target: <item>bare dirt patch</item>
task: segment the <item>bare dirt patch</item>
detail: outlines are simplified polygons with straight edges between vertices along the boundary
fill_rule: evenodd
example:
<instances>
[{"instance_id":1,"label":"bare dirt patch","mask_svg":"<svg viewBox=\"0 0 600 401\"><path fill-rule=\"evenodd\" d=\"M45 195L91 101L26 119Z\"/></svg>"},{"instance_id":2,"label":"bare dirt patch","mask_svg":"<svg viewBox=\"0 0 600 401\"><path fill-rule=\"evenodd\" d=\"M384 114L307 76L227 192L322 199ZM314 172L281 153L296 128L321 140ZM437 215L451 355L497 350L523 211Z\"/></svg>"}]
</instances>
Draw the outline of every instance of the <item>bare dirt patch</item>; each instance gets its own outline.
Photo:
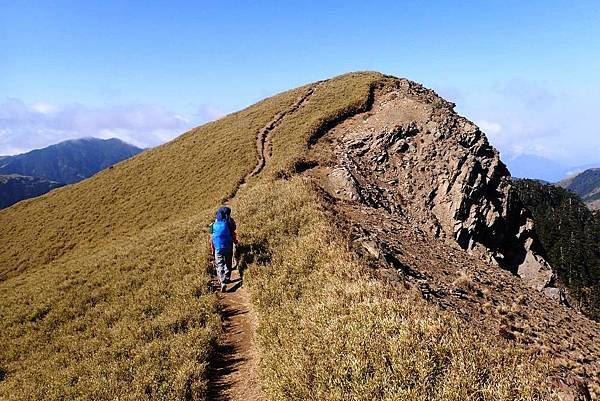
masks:
<instances>
[{"instance_id":1,"label":"bare dirt patch","mask_svg":"<svg viewBox=\"0 0 600 401\"><path fill-rule=\"evenodd\" d=\"M254 333L256 326L256 319L251 306L249 294L243 286L237 270L232 273L232 284L229 285L228 292L220 294L219 298L222 309L224 334L217 349L209 377L211 385L208 396L208 400L240 400L255 401L263 399L260 389L257 372L257 352L254 341Z\"/></svg>"}]
</instances>

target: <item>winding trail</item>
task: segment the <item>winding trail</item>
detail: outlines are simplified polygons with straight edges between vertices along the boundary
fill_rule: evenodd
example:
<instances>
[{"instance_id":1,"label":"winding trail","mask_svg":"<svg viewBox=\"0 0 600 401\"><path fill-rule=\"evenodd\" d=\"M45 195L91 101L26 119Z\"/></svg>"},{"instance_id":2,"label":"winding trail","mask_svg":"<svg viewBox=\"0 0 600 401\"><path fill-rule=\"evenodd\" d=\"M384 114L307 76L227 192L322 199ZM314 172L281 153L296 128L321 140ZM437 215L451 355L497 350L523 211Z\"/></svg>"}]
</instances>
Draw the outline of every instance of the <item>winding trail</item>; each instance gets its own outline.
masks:
<instances>
[{"instance_id":1,"label":"winding trail","mask_svg":"<svg viewBox=\"0 0 600 401\"><path fill-rule=\"evenodd\" d=\"M238 269L232 271L232 282L229 286L227 292L218 294L223 317L223 334L211 363L211 368L209 374L209 384L208 399L218 401L259 401L263 399L258 378L258 353L254 338L257 322L256 316L252 308L249 292L242 285L242 278ZM258 131L256 140L258 157L256 166L243 180L227 202L233 202L238 191L245 186L250 178L259 174L271 158L272 152L271 139L272 131L281 124L285 117L293 113L303 106L311 97L320 83L316 83L310 86L290 107L279 113L266 125Z\"/></svg>"},{"instance_id":2,"label":"winding trail","mask_svg":"<svg viewBox=\"0 0 600 401\"><path fill-rule=\"evenodd\" d=\"M307 91L302 95L298 97L291 107L279 113L264 127L260 130L257 136L257 148L259 157L256 166L249 176L254 176L260 173L272 156L271 135L273 129L277 127L286 116L293 113L303 106L310 98L318 86L322 82L317 82L309 87Z\"/></svg>"},{"instance_id":3,"label":"winding trail","mask_svg":"<svg viewBox=\"0 0 600 401\"><path fill-rule=\"evenodd\" d=\"M253 170L244 177L239 185L225 202L232 202L238 191L246 186L249 179L254 176L258 175L264 168L269 160L271 159L272 153L271 138L273 130L279 126L285 117L293 113L302 107L310 98L314 93L318 86L327 81L320 81L313 84L301 95L297 99L290 107L276 114L274 118L258 131L256 139L257 157L257 162Z\"/></svg>"}]
</instances>

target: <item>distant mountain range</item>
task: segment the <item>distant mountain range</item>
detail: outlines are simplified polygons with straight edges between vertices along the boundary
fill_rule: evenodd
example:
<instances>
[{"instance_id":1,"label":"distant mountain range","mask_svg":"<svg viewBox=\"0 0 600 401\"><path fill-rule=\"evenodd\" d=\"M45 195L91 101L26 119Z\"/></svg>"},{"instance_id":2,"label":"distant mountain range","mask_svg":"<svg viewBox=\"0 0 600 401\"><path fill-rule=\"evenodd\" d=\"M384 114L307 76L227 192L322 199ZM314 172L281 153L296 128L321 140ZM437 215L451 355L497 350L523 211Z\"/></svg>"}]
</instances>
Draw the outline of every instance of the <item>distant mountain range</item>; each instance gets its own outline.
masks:
<instances>
[{"instance_id":1,"label":"distant mountain range","mask_svg":"<svg viewBox=\"0 0 600 401\"><path fill-rule=\"evenodd\" d=\"M520 155L514 158L506 160L506 162L512 177L526 179L533 179L541 181L555 183L560 181L573 174L578 173L597 166L597 164L573 165L563 164L559 162L542 157L533 155Z\"/></svg>"},{"instance_id":2,"label":"distant mountain range","mask_svg":"<svg viewBox=\"0 0 600 401\"><path fill-rule=\"evenodd\" d=\"M565 177L569 169L569 168L551 160L542 157L531 155L520 155L513 159L509 159L506 163L513 177L520 178L527 178L541 180L548 182L556 182Z\"/></svg>"},{"instance_id":3,"label":"distant mountain range","mask_svg":"<svg viewBox=\"0 0 600 401\"><path fill-rule=\"evenodd\" d=\"M81 181L114 164L138 154L143 150L115 138L110 139L84 138L83 139L69 140L44 148L13 156L0 156L0 208L5 208L21 200L40 195L60 186Z\"/></svg>"},{"instance_id":4,"label":"distant mountain range","mask_svg":"<svg viewBox=\"0 0 600 401\"><path fill-rule=\"evenodd\" d=\"M26 176L41 177L68 184L74 183L89 177L102 170L118 162L140 153L141 149L115 138L105 140L93 138L85 138L62 142L45 148L31 151L20 155L5 157L0 160L0 174L18 174Z\"/></svg>"},{"instance_id":5,"label":"distant mountain range","mask_svg":"<svg viewBox=\"0 0 600 401\"><path fill-rule=\"evenodd\" d=\"M568 189L578 194L589 207L594 210L600 210L600 168L593 168L584 171L576 175L563 180L558 183L558 185L566 189Z\"/></svg>"},{"instance_id":6,"label":"distant mountain range","mask_svg":"<svg viewBox=\"0 0 600 401\"><path fill-rule=\"evenodd\" d=\"M40 178L15 174L11 174L9 175L0 175L0 208L5 208L21 200L41 195L66 184L49 180L44 178Z\"/></svg>"}]
</instances>

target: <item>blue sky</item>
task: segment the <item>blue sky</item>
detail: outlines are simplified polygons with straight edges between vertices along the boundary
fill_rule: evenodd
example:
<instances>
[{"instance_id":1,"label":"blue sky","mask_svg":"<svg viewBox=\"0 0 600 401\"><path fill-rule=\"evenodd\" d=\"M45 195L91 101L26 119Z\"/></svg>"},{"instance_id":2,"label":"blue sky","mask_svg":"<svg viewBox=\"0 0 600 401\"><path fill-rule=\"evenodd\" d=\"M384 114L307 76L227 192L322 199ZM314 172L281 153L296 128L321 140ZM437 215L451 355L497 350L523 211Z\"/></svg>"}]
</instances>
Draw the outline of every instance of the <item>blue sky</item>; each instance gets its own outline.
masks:
<instances>
[{"instance_id":1,"label":"blue sky","mask_svg":"<svg viewBox=\"0 0 600 401\"><path fill-rule=\"evenodd\" d=\"M247 2L109 1L0 1L0 154L12 154L77 136L117 136L141 146L153 146L199 124L248 105L264 97L312 81L355 70L375 70L421 82L457 104L457 111L479 124L508 164L527 161L529 157L548 159L568 170L586 164L600 165L600 128L593 122L600 104L600 4L592 1L476 1L378 2L338 1L301 2L261 1Z\"/></svg>"}]
</instances>

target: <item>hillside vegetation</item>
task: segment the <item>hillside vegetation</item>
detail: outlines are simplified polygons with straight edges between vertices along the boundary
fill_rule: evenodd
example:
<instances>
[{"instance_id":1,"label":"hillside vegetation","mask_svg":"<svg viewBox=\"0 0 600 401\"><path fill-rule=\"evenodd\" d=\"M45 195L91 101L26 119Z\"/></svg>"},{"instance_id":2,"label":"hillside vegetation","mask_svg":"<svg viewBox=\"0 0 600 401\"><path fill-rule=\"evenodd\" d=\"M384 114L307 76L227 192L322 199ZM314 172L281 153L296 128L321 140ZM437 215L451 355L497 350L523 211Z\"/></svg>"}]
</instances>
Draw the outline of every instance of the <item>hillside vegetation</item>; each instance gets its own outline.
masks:
<instances>
[{"instance_id":1,"label":"hillside vegetation","mask_svg":"<svg viewBox=\"0 0 600 401\"><path fill-rule=\"evenodd\" d=\"M298 96L293 90L218 121L188 132L171 143L146 152L78 184L60 189L39 198L25 201L0 212L0 311L3 346L0 350L0 398L20 400L96 399L200 399L206 388L205 375L208 359L220 329L216 300L208 290L206 235L204 228L212 216L214 207L231 194L245 175L255 166L255 132L270 120L277 111L288 106Z\"/></svg>"},{"instance_id":2,"label":"hillside vegetation","mask_svg":"<svg viewBox=\"0 0 600 401\"><path fill-rule=\"evenodd\" d=\"M600 209L600 168L595 168L586 170L572 177L566 179L559 182L558 185L564 188L572 191L579 195L586 204L592 209L596 210Z\"/></svg>"},{"instance_id":3,"label":"hillside vegetation","mask_svg":"<svg viewBox=\"0 0 600 401\"><path fill-rule=\"evenodd\" d=\"M558 274L559 279L567 286L583 311L596 320L600 320L600 217L592 213L575 193L556 186L542 184L533 180L516 180L513 184L521 201L532 211L535 222L535 229L546 256Z\"/></svg>"},{"instance_id":4,"label":"hillside vegetation","mask_svg":"<svg viewBox=\"0 0 600 401\"><path fill-rule=\"evenodd\" d=\"M260 320L259 343L263 352L261 363L264 389L269 400L531 400L552 399L546 380L547 368L535 356L480 334L467 324L423 300L419 292L391 286L371 277L361 260L351 253L338 223L330 218L309 183L299 178L288 181L261 183L239 199L237 212L246 225L243 240L252 251L247 256L250 263L250 287Z\"/></svg>"},{"instance_id":5,"label":"hillside vegetation","mask_svg":"<svg viewBox=\"0 0 600 401\"><path fill-rule=\"evenodd\" d=\"M215 296L208 291L206 229L216 207L231 196L243 246L242 264L249 267L248 283L259 318L258 339L262 355L261 380L267 399L539 400L552 398L547 383L546 360L479 333L410 291L391 288L371 278L359 259L350 252L342 232L331 229L336 223L311 185L294 174L311 162L302 158L310 143L341 119L368 108L375 89L385 86L392 78L375 73L355 73L280 94L220 120L187 132L172 142L143 153L85 181L0 211L0 330L4 342L0 352L0 399L24 400L94 399L99 400L204 400L212 351L221 331L219 309ZM315 91L305 105L285 116L271 134L272 156L263 172L248 178L257 161L256 136L259 130L310 88Z\"/></svg>"},{"instance_id":6,"label":"hillside vegetation","mask_svg":"<svg viewBox=\"0 0 600 401\"><path fill-rule=\"evenodd\" d=\"M47 264L63 257L70 258L105 246L116 239L131 239L140 235L144 229L194 216L208 208L212 208L234 191L245 175L254 167L256 156L255 140L256 131L267 123L279 109L285 108L295 99L296 93L292 91L270 99L220 120L189 131L170 143L142 153L127 162L119 164L79 184L60 189L42 198L23 202L0 214L0 277L7 278L32 269L44 269Z\"/></svg>"},{"instance_id":7,"label":"hillside vegetation","mask_svg":"<svg viewBox=\"0 0 600 401\"><path fill-rule=\"evenodd\" d=\"M17 155L0 157L0 209L7 207L22 200L42 195L55 188L74 183L90 177L100 171L139 153L143 150L115 138L109 139L83 138L63 142L40 149Z\"/></svg>"}]
</instances>

